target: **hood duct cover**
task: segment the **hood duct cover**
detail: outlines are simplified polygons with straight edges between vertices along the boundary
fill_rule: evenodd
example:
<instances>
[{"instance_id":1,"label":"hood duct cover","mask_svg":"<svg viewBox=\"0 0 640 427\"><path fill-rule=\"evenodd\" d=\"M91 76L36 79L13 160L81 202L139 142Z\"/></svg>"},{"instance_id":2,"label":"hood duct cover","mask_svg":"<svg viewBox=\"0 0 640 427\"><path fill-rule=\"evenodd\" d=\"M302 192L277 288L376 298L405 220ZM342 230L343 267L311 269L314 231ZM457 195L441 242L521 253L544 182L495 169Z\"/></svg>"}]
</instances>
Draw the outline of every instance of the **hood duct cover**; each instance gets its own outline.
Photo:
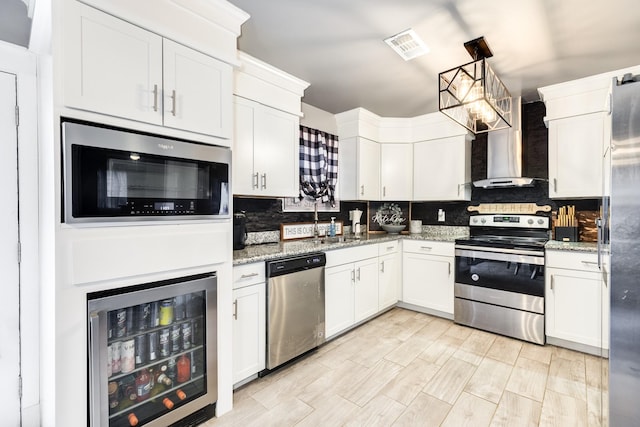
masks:
<instances>
[{"instance_id":1,"label":"hood duct cover","mask_svg":"<svg viewBox=\"0 0 640 427\"><path fill-rule=\"evenodd\" d=\"M522 177L522 145L521 122L521 97L514 98L512 115L513 124L511 128L489 132L487 136L487 179L474 181L474 186L488 189L493 188L516 187L532 186L534 179Z\"/></svg>"}]
</instances>

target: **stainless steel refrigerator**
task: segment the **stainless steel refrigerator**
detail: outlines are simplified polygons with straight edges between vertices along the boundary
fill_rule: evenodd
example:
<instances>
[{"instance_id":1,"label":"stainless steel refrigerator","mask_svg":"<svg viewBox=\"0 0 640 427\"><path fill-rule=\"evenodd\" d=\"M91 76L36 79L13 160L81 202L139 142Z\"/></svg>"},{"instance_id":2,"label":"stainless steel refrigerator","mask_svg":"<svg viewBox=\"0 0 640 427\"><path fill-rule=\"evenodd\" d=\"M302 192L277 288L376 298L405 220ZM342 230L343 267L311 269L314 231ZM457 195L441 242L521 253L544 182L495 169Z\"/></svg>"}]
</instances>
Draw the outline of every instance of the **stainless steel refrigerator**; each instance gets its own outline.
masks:
<instances>
[{"instance_id":1,"label":"stainless steel refrigerator","mask_svg":"<svg viewBox=\"0 0 640 427\"><path fill-rule=\"evenodd\" d=\"M635 426L640 425L640 350L640 134L640 76L625 75L621 80L614 79L612 89L611 193L609 226L611 258L610 277L611 306L610 317L609 388L609 421L611 426Z\"/></svg>"}]
</instances>

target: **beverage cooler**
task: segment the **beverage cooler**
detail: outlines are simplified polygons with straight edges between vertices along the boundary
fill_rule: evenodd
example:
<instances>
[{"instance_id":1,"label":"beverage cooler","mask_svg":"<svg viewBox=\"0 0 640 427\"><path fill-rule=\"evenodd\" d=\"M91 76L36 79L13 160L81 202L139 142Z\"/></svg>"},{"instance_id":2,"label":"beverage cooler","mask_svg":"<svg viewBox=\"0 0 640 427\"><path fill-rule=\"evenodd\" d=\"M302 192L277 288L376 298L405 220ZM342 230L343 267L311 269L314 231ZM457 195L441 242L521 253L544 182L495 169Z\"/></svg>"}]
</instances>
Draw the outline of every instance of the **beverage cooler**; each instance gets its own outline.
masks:
<instances>
[{"instance_id":1,"label":"beverage cooler","mask_svg":"<svg viewBox=\"0 0 640 427\"><path fill-rule=\"evenodd\" d=\"M217 281L215 272L171 281L152 283L115 290L88 294L88 330L89 390L88 412L91 426L163 426L177 424L194 425L215 415L215 403L217 399L216 300Z\"/></svg>"}]
</instances>

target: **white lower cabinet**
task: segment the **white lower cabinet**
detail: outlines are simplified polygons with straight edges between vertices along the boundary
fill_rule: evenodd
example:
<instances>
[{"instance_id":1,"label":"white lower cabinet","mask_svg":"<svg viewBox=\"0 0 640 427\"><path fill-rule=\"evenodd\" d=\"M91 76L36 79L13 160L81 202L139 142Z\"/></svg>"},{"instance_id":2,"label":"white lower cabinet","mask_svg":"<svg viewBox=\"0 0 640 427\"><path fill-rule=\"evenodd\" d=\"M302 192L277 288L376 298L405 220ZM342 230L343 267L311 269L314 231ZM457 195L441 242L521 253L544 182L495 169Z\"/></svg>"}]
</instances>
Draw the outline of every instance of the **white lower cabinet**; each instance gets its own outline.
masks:
<instances>
[{"instance_id":1,"label":"white lower cabinet","mask_svg":"<svg viewBox=\"0 0 640 427\"><path fill-rule=\"evenodd\" d=\"M405 240L403 244L402 275L402 302L423 308L431 312L449 317L453 317L454 297L454 242L421 241Z\"/></svg>"},{"instance_id":2,"label":"white lower cabinet","mask_svg":"<svg viewBox=\"0 0 640 427\"><path fill-rule=\"evenodd\" d=\"M608 349L609 309L609 291L602 272L598 267L597 255L593 253L546 251L546 269L545 276L546 286L545 299L546 311L545 316L547 337L553 344L562 345L585 351L603 349ZM553 342L554 338L563 342ZM591 348L585 348L580 346L587 346Z\"/></svg>"},{"instance_id":3,"label":"white lower cabinet","mask_svg":"<svg viewBox=\"0 0 640 427\"><path fill-rule=\"evenodd\" d=\"M327 251L327 264L325 270L325 336L330 338L378 312L378 245L364 245L358 247Z\"/></svg>"},{"instance_id":4,"label":"white lower cabinet","mask_svg":"<svg viewBox=\"0 0 640 427\"><path fill-rule=\"evenodd\" d=\"M378 244L379 250L379 257L378 261L379 265L378 288L378 309L381 311L394 305L398 302L401 280L401 261L402 263L399 240L391 242L386 242Z\"/></svg>"},{"instance_id":5,"label":"white lower cabinet","mask_svg":"<svg viewBox=\"0 0 640 427\"><path fill-rule=\"evenodd\" d=\"M266 335L266 300L265 267L263 262L234 267L233 300L233 383L237 384L265 369Z\"/></svg>"}]
</instances>

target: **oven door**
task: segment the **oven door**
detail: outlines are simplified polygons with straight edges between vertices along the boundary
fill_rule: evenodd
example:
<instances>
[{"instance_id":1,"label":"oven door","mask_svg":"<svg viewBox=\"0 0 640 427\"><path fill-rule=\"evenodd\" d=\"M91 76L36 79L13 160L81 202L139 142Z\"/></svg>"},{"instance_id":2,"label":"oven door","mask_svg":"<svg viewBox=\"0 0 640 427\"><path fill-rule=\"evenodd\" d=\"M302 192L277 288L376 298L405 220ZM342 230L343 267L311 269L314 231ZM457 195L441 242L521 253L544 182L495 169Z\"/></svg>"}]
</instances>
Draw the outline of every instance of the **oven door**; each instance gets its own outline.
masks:
<instances>
[{"instance_id":1,"label":"oven door","mask_svg":"<svg viewBox=\"0 0 640 427\"><path fill-rule=\"evenodd\" d=\"M82 123L64 122L62 126L64 146L64 218L67 223L84 222L181 219L229 219L230 175L230 151L225 148L136 133L120 129L106 128Z\"/></svg>"},{"instance_id":2,"label":"oven door","mask_svg":"<svg viewBox=\"0 0 640 427\"><path fill-rule=\"evenodd\" d=\"M455 279L456 283L540 297L544 297L544 252L512 249L498 249L479 247L465 247L457 246L455 252Z\"/></svg>"}]
</instances>

